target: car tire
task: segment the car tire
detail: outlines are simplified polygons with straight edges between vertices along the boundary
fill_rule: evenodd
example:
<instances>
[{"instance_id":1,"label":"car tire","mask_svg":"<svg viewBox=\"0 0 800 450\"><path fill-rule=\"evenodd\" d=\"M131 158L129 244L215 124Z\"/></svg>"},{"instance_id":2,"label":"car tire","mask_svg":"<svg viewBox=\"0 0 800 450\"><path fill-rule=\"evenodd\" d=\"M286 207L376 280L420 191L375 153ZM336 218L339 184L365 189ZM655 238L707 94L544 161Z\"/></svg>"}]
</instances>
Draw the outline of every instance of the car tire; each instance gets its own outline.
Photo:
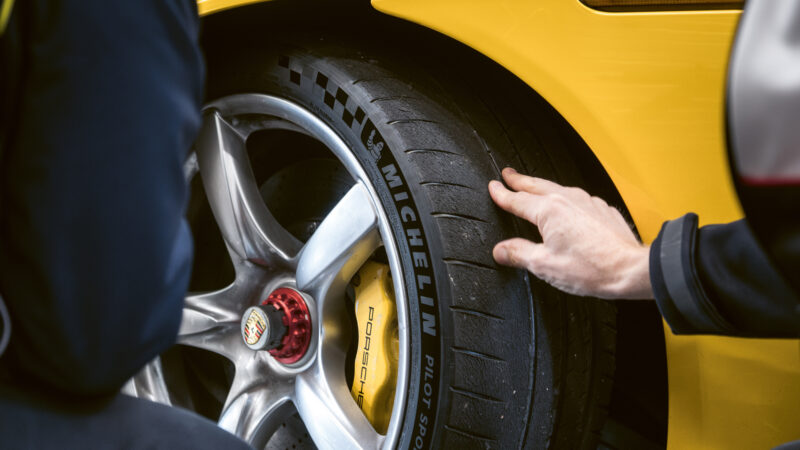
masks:
<instances>
[{"instance_id":1,"label":"car tire","mask_svg":"<svg viewBox=\"0 0 800 450\"><path fill-rule=\"evenodd\" d=\"M543 285L523 271L497 266L491 255L493 244L513 236L535 237L534 229L498 209L488 197L487 184L507 164L550 177L580 183L580 174L570 170L569 157L551 133L525 134L514 130L538 126L469 98L459 84L459 75L443 69L433 76L415 68L414 62L391 53L373 54L351 46L289 37L285 42L234 51L208 51L208 99L248 93L268 94L298 104L333 128L354 154L370 178L391 223L402 265L409 316L410 369L398 448L594 448L607 411L614 371L615 309L606 302L572 298ZM543 140L535 145L544 151L530 151L532 137Z\"/></svg>"}]
</instances>

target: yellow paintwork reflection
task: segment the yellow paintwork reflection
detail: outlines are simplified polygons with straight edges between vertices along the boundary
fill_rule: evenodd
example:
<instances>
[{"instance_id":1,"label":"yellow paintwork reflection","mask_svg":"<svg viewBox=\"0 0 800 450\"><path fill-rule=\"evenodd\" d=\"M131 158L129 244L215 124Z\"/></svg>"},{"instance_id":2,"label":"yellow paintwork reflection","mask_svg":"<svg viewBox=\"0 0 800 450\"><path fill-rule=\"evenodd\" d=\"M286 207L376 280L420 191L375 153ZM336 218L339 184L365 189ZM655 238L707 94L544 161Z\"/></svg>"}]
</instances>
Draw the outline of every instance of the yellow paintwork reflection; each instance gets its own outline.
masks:
<instances>
[{"instance_id":1,"label":"yellow paintwork reflection","mask_svg":"<svg viewBox=\"0 0 800 450\"><path fill-rule=\"evenodd\" d=\"M398 356L398 328L393 288L388 265L368 261L358 272L358 284L354 283L355 295L355 309L358 331L358 350L354 362L355 366L353 384L351 391L354 398L368 419L379 433L385 433L391 417L396 383Z\"/></svg>"},{"instance_id":2,"label":"yellow paintwork reflection","mask_svg":"<svg viewBox=\"0 0 800 450\"><path fill-rule=\"evenodd\" d=\"M738 11L604 14L587 8L575 0L372 0L373 6L386 13L432 28L471 46L513 72L550 102L573 126L594 151L620 191L645 241L654 239L662 222L690 211L698 212L703 223L727 222L741 217L727 168L724 143L723 107L727 60ZM800 348L798 341L770 341L705 337L676 337L667 331L670 405L669 449L761 449L800 437ZM200 9L203 14L254 1L250 0L200 0Z\"/></svg>"}]
</instances>

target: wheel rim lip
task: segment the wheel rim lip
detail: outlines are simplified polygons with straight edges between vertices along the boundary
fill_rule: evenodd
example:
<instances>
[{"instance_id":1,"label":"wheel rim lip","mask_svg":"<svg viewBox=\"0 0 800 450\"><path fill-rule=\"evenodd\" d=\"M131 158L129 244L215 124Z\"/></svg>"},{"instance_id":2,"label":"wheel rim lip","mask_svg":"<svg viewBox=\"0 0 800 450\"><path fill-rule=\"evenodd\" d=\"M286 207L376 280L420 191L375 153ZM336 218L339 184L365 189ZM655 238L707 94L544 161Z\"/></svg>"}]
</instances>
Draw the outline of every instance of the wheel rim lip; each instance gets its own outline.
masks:
<instances>
[{"instance_id":1,"label":"wheel rim lip","mask_svg":"<svg viewBox=\"0 0 800 450\"><path fill-rule=\"evenodd\" d=\"M301 105L285 99L265 94L250 93L232 95L217 100L207 105L204 110L216 110L222 117L229 118L242 115L259 115L277 118L299 128L294 130L306 134L325 145L336 157L356 182L360 182L366 187L378 217L378 228L392 274L397 313L399 342L399 358L397 368L397 378L393 409L388 429L382 441L382 448L393 448L399 439L407 393L410 364L409 314L401 262L398 248L387 215L373 184L359 161L338 133L330 126ZM190 159L185 171L188 178L196 173L196 159ZM315 330L312 341L318 341L322 330L322 320L317 318L320 328ZM313 342L307 353L315 352ZM265 127L251 131L267 130L272 127Z\"/></svg>"}]
</instances>

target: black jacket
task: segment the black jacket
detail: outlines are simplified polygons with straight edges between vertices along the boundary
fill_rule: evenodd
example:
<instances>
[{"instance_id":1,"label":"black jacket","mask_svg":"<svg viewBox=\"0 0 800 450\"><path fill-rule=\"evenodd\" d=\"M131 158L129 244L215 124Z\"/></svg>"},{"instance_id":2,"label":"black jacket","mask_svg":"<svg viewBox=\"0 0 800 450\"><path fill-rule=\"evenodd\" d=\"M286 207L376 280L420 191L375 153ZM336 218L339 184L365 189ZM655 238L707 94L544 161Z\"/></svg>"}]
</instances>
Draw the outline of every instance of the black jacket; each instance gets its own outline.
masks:
<instances>
[{"instance_id":1,"label":"black jacket","mask_svg":"<svg viewBox=\"0 0 800 450\"><path fill-rule=\"evenodd\" d=\"M779 273L751 232L745 219L728 224L697 227L697 215L688 214L678 219L666 223L652 245L650 255L651 284L661 312L675 334L716 334L736 336L795 337L800 336L800 305L792 289Z\"/></svg>"}]
</instances>

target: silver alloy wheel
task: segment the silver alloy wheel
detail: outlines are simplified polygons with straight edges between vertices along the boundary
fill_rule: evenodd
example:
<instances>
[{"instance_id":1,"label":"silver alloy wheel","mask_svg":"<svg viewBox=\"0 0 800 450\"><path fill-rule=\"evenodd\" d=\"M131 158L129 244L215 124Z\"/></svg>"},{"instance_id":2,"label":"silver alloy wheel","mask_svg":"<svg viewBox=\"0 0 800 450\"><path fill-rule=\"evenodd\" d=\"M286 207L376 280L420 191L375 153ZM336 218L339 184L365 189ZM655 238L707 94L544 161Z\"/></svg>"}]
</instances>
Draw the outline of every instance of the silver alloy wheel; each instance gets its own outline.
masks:
<instances>
[{"instance_id":1,"label":"silver alloy wheel","mask_svg":"<svg viewBox=\"0 0 800 450\"><path fill-rule=\"evenodd\" d=\"M287 100L262 94L244 94L225 97L207 106L195 158L187 163L187 178L199 171L212 210L231 257L236 274L234 283L220 291L187 295L178 342L222 355L234 364L235 373L218 425L262 449L276 429L296 410L317 447L325 449L360 448L393 448L398 440L405 402L409 366L408 310L399 256L390 225L369 178L352 152L333 129L305 109ZM320 224L310 239L303 246L276 221L260 197L246 149L246 139L252 132L269 129L285 129L306 134L321 142L335 155L356 182ZM349 280L381 244L385 250L391 270L397 306L399 338L399 358L395 399L390 423L386 435L377 434L353 399L344 376L349 332L342 324L347 320L343 296ZM305 293L314 330L308 352L295 364L283 365L265 351L253 351L245 345L240 333L240 318L247 308L259 303L278 287L290 287ZM158 358L133 379L126 389L130 394L168 404L172 402Z\"/></svg>"}]
</instances>

